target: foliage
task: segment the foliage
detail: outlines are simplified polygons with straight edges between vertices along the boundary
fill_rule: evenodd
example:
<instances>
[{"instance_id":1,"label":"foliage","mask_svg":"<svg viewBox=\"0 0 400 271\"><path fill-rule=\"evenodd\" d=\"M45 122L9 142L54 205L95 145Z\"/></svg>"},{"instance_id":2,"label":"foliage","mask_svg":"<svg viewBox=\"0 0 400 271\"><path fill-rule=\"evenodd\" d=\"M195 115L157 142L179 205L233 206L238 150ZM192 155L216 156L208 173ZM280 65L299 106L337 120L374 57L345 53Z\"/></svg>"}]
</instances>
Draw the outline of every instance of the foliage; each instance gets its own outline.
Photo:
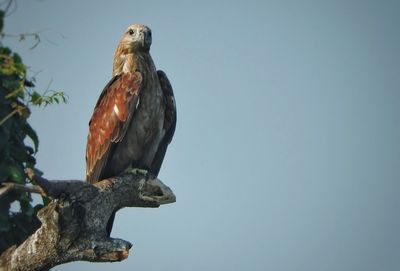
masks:
<instances>
[{"instance_id":1,"label":"foliage","mask_svg":"<svg viewBox=\"0 0 400 271\"><path fill-rule=\"evenodd\" d=\"M34 84L35 78L27 78L27 68L23 63L21 57L10 49L6 47L0 41L0 185L4 182L14 182L20 184L26 185L29 181L25 172L27 168L35 168L36 161L34 156L38 149L39 141L38 136L35 131L27 121L31 113L30 106L45 106L53 103L66 102L66 95L62 92L56 92L47 90L43 95L39 94L34 88ZM12 191L0 197L0 253L9 246L20 243L36 229L40 224L36 217L36 213L44 205L40 204L32 206L32 197L28 192ZM4 12L0 10L0 39L6 36L3 32L3 24ZM17 213L9 210L17 201L20 205L20 209Z\"/></svg>"}]
</instances>

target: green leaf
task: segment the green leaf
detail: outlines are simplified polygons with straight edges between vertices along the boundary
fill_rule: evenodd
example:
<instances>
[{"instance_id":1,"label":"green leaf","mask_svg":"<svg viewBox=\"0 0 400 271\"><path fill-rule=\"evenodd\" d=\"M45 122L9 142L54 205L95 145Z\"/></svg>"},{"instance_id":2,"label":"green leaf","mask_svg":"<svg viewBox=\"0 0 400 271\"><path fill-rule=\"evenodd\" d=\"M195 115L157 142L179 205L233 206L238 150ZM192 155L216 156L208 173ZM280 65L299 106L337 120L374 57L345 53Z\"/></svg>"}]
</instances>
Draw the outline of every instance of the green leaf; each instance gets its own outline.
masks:
<instances>
[{"instance_id":1,"label":"green leaf","mask_svg":"<svg viewBox=\"0 0 400 271\"><path fill-rule=\"evenodd\" d=\"M4 163L0 163L0 183L5 182L3 181L7 181L8 176L8 172L7 168Z\"/></svg>"},{"instance_id":2,"label":"green leaf","mask_svg":"<svg viewBox=\"0 0 400 271\"><path fill-rule=\"evenodd\" d=\"M23 184L25 179L25 174L23 168L18 166L19 165L11 165L13 166L9 166L7 170L8 176L11 180L17 183Z\"/></svg>"},{"instance_id":3,"label":"green leaf","mask_svg":"<svg viewBox=\"0 0 400 271\"><path fill-rule=\"evenodd\" d=\"M13 53L13 59L15 63L22 64L22 59L21 58L17 53Z\"/></svg>"},{"instance_id":4,"label":"green leaf","mask_svg":"<svg viewBox=\"0 0 400 271\"><path fill-rule=\"evenodd\" d=\"M15 90L19 88L21 83L21 82L18 77L19 76L12 75L10 76L6 76L2 78L1 82L3 87L7 89L9 93L10 93Z\"/></svg>"},{"instance_id":5,"label":"green leaf","mask_svg":"<svg viewBox=\"0 0 400 271\"><path fill-rule=\"evenodd\" d=\"M10 55L12 51L7 47L1 47L0 50L0 54L9 55Z\"/></svg>"},{"instance_id":6,"label":"green leaf","mask_svg":"<svg viewBox=\"0 0 400 271\"><path fill-rule=\"evenodd\" d=\"M34 91L33 92L31 96L31 100L30 102L35 105L40 105L41 103L42 97L38 92Z\"/></svg>"},{"instance_id":7,"label":"green leaf","mask_svg":"<svg viewBox=\"0 0 400 271\"><path fill-rule=\"evenodd\" d=\"M37 150L38 152L39 140L38 136L35 130L27 123L26 123L23 128L23 130L26 134L32 141L34 144L34 148L36 154Z\"/></svg>"}]
</instances>

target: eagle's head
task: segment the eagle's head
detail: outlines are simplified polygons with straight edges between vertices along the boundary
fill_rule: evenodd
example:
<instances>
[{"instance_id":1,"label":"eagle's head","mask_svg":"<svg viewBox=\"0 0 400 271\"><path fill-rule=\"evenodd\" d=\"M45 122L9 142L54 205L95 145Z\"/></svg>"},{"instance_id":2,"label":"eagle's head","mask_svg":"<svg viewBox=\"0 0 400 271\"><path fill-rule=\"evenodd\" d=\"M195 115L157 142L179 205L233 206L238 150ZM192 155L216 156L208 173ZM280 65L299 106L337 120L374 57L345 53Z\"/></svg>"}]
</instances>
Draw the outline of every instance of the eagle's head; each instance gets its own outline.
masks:
<instances>
[{"instance_id":1,"label":"eagle's head","mask_svg":"<svg viewBox=\"0 0 400 271\"><path fill-rule=\"evenodd\" d=\"M152 41L152 37L150 28L144 25L138 24L134 24L129 26L123 35L116 50L114 55L113 68L113 77L123 72L129 72L137 70L136 61L133 61L133 56L139 54L148 54L149 52Z\"/></svg>"},{"instance_id":2,"label":"eagle's head","mask_svg":"<svg viewBox=\"0 0 400 271\"><path fill-rule=\"evenodd\" d=\"M144 25L138 24L134 24L130 26L129 26L125 32L121 40L120 44L123 45L124 49L129 51L133 50L134 51L138 50L145 51L149 51L152 41L152 34L150 28Z\"/></svg>"}]
</instances>

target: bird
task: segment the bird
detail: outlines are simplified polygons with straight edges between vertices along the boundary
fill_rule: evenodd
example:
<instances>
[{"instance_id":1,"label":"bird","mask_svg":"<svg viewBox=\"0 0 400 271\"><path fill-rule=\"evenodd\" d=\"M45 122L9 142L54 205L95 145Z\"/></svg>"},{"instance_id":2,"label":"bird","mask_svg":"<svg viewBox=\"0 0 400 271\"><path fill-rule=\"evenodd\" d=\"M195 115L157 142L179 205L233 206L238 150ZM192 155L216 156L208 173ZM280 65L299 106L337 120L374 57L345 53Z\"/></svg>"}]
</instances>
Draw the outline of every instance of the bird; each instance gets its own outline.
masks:
<instances>
[{"instance_id":1,"label":"bird","mask_svg":"<svg viewBox=\"0 0 400 271\"><path fill-rule=\"evenodd\" d=\"M150 49L152 42L152 33L150 27L140 24L133 24L128 27L121 38L114 55L112 77L101 93L89 122L89 130L86 149L86 181L93 184L102 180L120 175L130 169L142 169L151 177L157 177L166 153L167 148L173 137L176 126L176 105L172 87L165 73L161 70L157 70L150 54ZM116 210L114 211L108 223L106 231L110 235Z\"/></svg>"}]
</instances>

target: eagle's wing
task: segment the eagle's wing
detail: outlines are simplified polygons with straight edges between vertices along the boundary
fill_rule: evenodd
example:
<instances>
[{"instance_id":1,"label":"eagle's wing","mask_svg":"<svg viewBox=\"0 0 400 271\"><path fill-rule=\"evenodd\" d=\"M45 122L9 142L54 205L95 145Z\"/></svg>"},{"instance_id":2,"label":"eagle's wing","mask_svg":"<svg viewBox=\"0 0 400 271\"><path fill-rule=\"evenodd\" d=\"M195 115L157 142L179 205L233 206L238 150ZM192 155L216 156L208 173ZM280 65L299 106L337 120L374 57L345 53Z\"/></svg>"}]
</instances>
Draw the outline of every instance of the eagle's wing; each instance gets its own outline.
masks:
<instances>
[{"instance_id":1,"label":"eagle's wing","mask_svg":"<svg viewBox=\"0 0 400 271\"><path fill-rule=\"evenodd\" d=\"M91 183L98 182L114 143L119 142L124 137L132 116L138 104L142 77L138 71L131 73L125 73L114 77L106 86L101 94L89 123L89 132L87 141L86 156L86 180Z\"/></svg>"},{"instance_id":2,"label":"eagle's wing","mask_svg":"<svg viewBox=\"0 0 400 271\"><path fill-rule=\"evenodd\" d=\"M165 132L165 134L162 140L159 145L158 149L151 166L151 172L157 176L159 172L168 146L171 141L174 134L177 120L176 105L172 87L166 75L163 71L159 70L157 73L162 91L163 91L165 108L165 115L163 128Z\"/></svg>"}]
</instances>

